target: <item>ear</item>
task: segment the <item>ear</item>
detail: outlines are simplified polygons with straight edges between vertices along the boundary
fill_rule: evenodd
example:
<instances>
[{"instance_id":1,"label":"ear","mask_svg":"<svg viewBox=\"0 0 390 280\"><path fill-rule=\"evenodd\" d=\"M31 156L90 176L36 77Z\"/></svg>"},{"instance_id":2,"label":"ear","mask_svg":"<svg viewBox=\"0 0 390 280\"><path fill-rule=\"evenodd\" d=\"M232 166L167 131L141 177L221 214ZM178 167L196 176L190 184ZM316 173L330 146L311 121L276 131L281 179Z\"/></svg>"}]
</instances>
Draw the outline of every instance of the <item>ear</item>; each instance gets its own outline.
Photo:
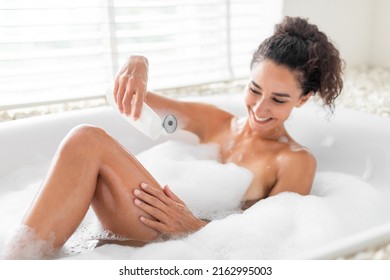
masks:
<instances>
[{"instance_id":1,"label":"ear","mask_svg":"<svg viewBox=\"0 0 390 280\"><path fill-rule=\"evenodd\" d=\"M298 108L300 107L308 101L313 94L312 93L312 92L308 93L307 95L301 96L298 102L298 103L294 106Z\"/></svg>"}]
</instances>

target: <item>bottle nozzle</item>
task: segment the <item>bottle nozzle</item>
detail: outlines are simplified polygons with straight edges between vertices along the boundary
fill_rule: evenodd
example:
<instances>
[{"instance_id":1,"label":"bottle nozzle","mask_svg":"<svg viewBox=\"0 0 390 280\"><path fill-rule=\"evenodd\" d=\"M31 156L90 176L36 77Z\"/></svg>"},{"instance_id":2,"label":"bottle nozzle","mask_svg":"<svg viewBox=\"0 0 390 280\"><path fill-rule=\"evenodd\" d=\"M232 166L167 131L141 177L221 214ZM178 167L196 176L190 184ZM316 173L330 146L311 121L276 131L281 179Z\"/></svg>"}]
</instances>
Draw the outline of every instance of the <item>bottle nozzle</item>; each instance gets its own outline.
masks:
<instances>
[{"instance_id":1,"label":"bottle nozzle","mask_svg":"<svg viewBox=\"0 0 390 280\"><path fill-rule=\"evenodd\" d=\"M175 132L177 128L178 124L176 117L173 115L167 115L163 121L162 125L165 131L169 134L171 134Z\"/></svg>"}]
</instances>

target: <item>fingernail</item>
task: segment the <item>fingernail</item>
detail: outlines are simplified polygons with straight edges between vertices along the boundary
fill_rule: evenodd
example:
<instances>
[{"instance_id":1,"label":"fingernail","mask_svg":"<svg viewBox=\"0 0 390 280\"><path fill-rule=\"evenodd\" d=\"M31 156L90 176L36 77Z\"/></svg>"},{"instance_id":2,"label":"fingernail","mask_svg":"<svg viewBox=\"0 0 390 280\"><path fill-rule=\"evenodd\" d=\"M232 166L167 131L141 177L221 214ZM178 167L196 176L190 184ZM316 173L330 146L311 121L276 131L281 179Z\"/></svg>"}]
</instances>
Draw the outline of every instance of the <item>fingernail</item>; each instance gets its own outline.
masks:
<instances>
[{"instance_id":1,"label":"fingernail","mask_svg":"<svg viewBox=\"0 0 390 280\"><path fill-rule=\"evenodd\" d=\"M135 189L134 192L135 195L137 196L141 194L141 192L137 189Z\"/></svg>"},{"instance_id":2,"label":"fingernail","mask_svg":"<svg viewBox=\"0 0 390 280\"><path fill-rule=\"evenodd\" d=\"M140 205L141 203L141 201L137 199L134 200L134 201L136 205Z\"/></svg>"},{"instance_id":3,"label":"fingernail","mask_svg":"<svg viewBox=\"0 0 390 280\"><path fill-rule=\"evenodd\" d=\"M145 220L146 219L142 216L141 215L140 219L143 223Z\"/></svg>"},{"instance_id":4,"label":"fingernail","mask_svg":"<svg viewBox=\"0 0 390 280\"><path fill-rule=\"evenodd\" d=\"M145 183L141 183L141 188L146 189L148 185Z\"/></svg>"}]
</instances>

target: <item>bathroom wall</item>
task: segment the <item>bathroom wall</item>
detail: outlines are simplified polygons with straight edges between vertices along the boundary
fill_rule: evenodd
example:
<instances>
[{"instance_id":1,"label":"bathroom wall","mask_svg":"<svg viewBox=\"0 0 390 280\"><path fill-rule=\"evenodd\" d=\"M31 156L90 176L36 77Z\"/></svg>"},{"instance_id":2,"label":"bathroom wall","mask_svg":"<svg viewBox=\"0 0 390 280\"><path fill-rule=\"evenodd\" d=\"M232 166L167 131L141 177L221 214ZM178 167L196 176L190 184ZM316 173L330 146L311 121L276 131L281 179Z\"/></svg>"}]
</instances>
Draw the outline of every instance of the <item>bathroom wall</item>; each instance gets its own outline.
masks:
<instances>
[{"instance_id":1,"label":"bathroom wall","mask_svg":"<svg viewBox=\"0 0 390 280\"><path fill-rule=\"evenodd\" d=\"M284 0L283 15L307 17L313 23L317 24L319 28L328 34L338 47L342 56L346 61L349 66L365 64L390 68L390 34L390 19L387 15L390 11L390 1L386 0Z\"/></svg>"},{"instance_id":2,"label":"bathroom wall","mask_svg":"<svg viewBox=\"0 0 390 280\"><path fill-rule=\"evenodd\" d=\"M374 2L376 6L373 12L373 21L374 25L372 31L372 40L371 57L373 65L385 67L390 68L390 0L375 0Z\"/></svg>"}]
</instances>

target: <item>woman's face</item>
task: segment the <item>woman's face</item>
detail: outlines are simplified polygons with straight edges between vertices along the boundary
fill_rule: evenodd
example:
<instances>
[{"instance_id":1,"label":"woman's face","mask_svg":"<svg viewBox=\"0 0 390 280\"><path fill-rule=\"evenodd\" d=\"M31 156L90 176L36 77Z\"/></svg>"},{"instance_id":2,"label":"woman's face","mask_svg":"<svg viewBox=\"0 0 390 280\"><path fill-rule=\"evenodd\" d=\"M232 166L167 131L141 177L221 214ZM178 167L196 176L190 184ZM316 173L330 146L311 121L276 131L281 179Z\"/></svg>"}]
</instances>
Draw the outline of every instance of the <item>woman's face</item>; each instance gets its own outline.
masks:
<instances>
[{"instance_id":1,"label":"woman's face","mask_svg":"<svg viewBox=\"0 0 390 280\"><path fill-rule=\"evenodd\" d=\"M302 96L302 90L297 79L297 75L285 66L277 64L270 60L266 60L256 64L252 68L250 80L246 89L246 96L245 100L248 110L248 114L249 124L253 131L263 134L271 134L283 126L284 123L288 118L293 108L301 106L309 99L310 95Z\"/></svg>"}]
</instances>

